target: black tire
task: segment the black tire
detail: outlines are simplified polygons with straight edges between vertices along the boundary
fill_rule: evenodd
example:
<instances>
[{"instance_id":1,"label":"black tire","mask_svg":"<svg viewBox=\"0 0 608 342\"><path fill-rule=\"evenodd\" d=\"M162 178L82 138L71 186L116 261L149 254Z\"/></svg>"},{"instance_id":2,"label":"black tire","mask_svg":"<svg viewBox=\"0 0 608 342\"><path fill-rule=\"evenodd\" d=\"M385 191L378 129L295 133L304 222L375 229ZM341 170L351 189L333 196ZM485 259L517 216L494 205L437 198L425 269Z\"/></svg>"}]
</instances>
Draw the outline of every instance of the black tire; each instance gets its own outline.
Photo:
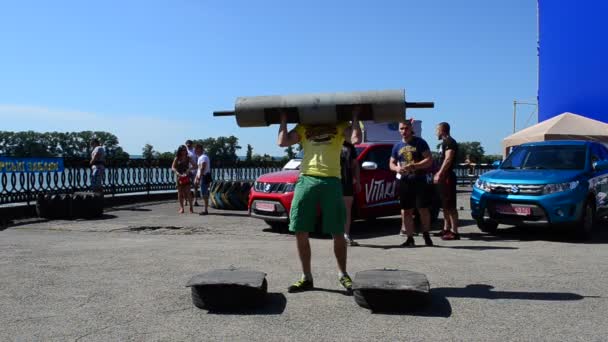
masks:
<instances>
[{"instance_id":1,"label":"black tire","mask_svg":"<svg viewBox=\"0 0 608 342\"><path fill-rule=\"evenodd\" d=\"M43 218L51 218L52 212L50 206L50 195L44 194L40 194L37 196L36 205L36 212L38 217Z\"/></svg>"},{"instance_id":2,"label":"black tire","mask_svg":"<svg viewBox=\"0 0 608 342\"><path fill-rule=\"evenodd\" d=\"M478 227L482 232L489 233L494 233L496 232L498 227L498 223L494 221L481 219L476 219L476 222Z\"/></svg>"},{"instance_id":3,"label":"black tire","mask_svg":"<svg viewBox=\"0 0 608 342\"><path fill-rule=\"evenodd\" d=\"M579 237L582 240L587 240L592 237L595 226L595 207L592 201L588 199L585 203L578 224L575 225L578 231Z\"/></svg>"},{"instance_id":4,"label":"black tire","mask_svg":"<svg viewBox=\"0 0 608 342\"><path fill-rule=\"evenodd\" d=\"M354 290L354 296L355 302L360 306L371 310L375 312L402 312L419 310L430 303L430 295L428 294L410 291L398 290Z\"/></svg>"},{"instance_id":5,"label":"black tire","mask_svg":"<svg viewBox=\"0 0 608 342\"><path fill-rule=\"evenodd\" d=\"M90 219L97 218L103 216L103 194L99 193L91 192L77 192L72 195L70 206L70 218L73 219L79 218Z\"/></svg>"},{"instance_id":6,"label":"black tire","mask_svg":"<svg viewBox=\"0 0 608 342\"><path fill-rule=\"evenodd\" d=\"M49 197L48 196L49 213L48 218L55 219L69 219L70 215L71 195L67 194L54 194Z\"/></svg>"},{"instance_id":7,"label":"black tire","mask_svg":"<svg viewBox=\"0 0 608 342\"><path fill-rule=\"evenodd\" d=\"M355 290L354 293L354 299L357 304L361 307L368 309L372 309L371 308L365 297L363 295L362 291L358 290Z\"/></svg>"},{"instance_id":8,"label":"black tire","mask_svg":"<svg viewBox=\"0 0 608 342\"><path fill-rule=\"evenodd\" d=\"M217 311L222 311L256 307L264 303L267 292L268 283L265 278L260 289L250 287L233 285L219 286L194 286L191 288L192 294L192 301L195 306L202 309Z\"/></svg>"}]
</instances>

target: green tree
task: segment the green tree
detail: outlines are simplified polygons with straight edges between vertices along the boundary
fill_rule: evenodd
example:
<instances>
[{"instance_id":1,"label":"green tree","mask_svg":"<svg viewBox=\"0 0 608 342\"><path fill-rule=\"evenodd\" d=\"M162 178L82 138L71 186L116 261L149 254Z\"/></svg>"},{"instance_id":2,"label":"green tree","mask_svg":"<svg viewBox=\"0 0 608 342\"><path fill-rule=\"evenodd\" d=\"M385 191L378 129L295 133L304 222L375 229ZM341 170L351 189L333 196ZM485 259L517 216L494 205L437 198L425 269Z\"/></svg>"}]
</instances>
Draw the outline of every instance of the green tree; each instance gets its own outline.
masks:
<instances>
[{"instance_id":1,"label":"green tree","mask_svg":"<svg viewBox=\"0 0 608 342\"><path fill-rule=\"evenodd\" d=\"M463 163L468 155L470 160L475 163L480 163L483 157L485 152L483 147L482 147L480 142L475 141L471 142L458 142L458 152L456 160L459 163Z\"/></svg>"},{"instance_id":2,"label":"green tree","mask_svg":"<svg viewBox=\"0 0 608 342\"><path fill-rule=\"evenodd\" d=\"M491 164L495 161L502 161L502 155L484 155L482 159L481 158L481 163L490 164Z\"/></svg>"},{"instance_id":3,"label":"green tree","mask_svg":"<svg viewBox=\"0 0 608 342\"><path fill-rule=\"evenodd\" d=\"M292 159L295 158L296 154L296 152L294 150L293 145L289 145L285 150L288 159Z\"/></svg>"},{"instance_id":4,"label":"green tree","mask_svg":"<svg viewBox=\"0 0 608 342\"><path fill-rule=\"evenodd\" d=\"M142 155L144 159L149 161L150 160L154 159L158 159L159 155L160 154L156 151L154 149L153 145L149 144L145 144L145 145L142 149Z\"/></svg>"},{"instance_id":5,"label":"green tree","mask_svg":"<svg viewBox=\"0 0 608 342\"><path fill-rule=\"evenodd\" d=\"M176 152L163 152L158 155L158 159L161 160L170 160L172 161L176 156Z\"/></svg>"},{"instance_id":6,"label":"green tree","mask_svg":"<svg viewBox=\"0 0 608 342\"><path fill-rule=\"evenodd\" d=\"M238 138L234 136L225 137L221 136L217 138L208 138L201 140L194 140L194 144L198 143L202 144L213 163L218 163L224 166L231 166L236 164L238 157L236 151L242 148L238 144Z\"/></svg>"},{"instance_id":7,"label":"green tree","mask_svg":"<svg viewBox=\"0 0 608 342\"><path fill-rule=\"evenodd\" d=\"M120 148L118 138L111 133L98 131L68 132L43 132L45 133L31 131L15 132L2 131L0 134L0 154L8 155L18 157L49 157L53 156L71 158L88 158L92 150L90 146L90 141L92 137L97 137L102 143L106 151L108 156L120 158L128 158L128 154Z\"/></svg>"},{"instance_id":8,"label":"green tree","mask_svg":"<svg viewBox=\"0 0 608 342\"><path fill-rule=\"evenodd\" d=\"M247 151L245 161L249 163L252 161L253 151L253 147L249 144L247 144Z\"/></svg>"}]
</instances>

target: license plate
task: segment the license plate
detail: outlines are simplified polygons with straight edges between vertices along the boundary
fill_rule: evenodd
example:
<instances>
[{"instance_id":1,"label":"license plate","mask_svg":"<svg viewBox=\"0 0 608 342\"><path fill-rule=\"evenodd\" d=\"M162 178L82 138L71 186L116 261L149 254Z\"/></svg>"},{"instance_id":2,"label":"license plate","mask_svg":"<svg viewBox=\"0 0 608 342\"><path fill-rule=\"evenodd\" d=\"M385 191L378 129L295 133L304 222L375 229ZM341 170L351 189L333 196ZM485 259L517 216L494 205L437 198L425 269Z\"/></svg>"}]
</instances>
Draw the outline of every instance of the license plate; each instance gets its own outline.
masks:
<instances>
[{"instance_id":1,"label":"license plate","mask_svg":"<svg viewBox=\"0 0 608 342\"><path fill-rule=\"evenodd\" d=\"M530 216L532 213L532 208L530 207L513 205L503 204L497 204L495 208L498 213L503 214L511 215L526 216Z\"/></svg>"},{"instance_id":2,"label":"license plate","mask_svg":"<svg viewBox=\"0 0 608 342\"><path fill-rule=\"evenodd\" d=\"M261 211L274 212L275 210L275 205L271 203L256 202L256 209Z\"/></svg>"}]
</instances>

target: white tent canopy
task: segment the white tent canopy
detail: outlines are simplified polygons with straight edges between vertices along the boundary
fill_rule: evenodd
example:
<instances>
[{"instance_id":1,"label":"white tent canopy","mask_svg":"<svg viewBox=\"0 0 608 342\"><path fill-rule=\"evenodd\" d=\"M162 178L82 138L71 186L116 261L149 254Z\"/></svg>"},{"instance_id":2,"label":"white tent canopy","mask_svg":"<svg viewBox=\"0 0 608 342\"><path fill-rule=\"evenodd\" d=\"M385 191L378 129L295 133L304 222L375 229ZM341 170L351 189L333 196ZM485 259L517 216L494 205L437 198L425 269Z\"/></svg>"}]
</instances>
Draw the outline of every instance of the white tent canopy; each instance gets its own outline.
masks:
<instances>
[{"instance_id":1,"label":"white tent canopy","mask_svg":"<svg viewBox=\"0 0 608 342\"><path fill-rule=\"evenodd\" d=\"M550 140L565 140L570 139L600 141L608 144L608 124L575 114L566 112L530 127L524 129L509 136L503 140L503 155L506 156L510 148L528 142L534 142Z\"/></svg>"}]
</instances>

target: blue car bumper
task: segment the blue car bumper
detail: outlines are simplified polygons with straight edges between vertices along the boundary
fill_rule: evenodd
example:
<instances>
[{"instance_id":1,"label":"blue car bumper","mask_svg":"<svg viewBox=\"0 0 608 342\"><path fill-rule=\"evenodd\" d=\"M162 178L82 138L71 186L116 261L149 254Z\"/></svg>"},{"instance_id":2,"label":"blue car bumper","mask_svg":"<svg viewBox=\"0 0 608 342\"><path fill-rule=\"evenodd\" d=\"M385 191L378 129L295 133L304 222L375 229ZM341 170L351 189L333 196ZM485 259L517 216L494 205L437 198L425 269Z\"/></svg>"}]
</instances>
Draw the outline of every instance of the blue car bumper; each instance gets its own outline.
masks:
<instances>
[{"instance_id":1,"label":"blue car bumper","mask_svg":"<svg viewBox=\"0 0 608 342\"><path fill-rule=\"evenodd\" d=\"M576 222L581 216L582 208L588 193L580 186L573 190L544 195L525 195L499 194L486 192L474 187L470 198L471 214L473 218L477 220L482 219L491 220L499 223L516 225L521 224L543 225L554 224L568 224ZM523 209L518 212L507 212L501 208L518 207L517 209Z\"/></svg>"}]
</instances>

